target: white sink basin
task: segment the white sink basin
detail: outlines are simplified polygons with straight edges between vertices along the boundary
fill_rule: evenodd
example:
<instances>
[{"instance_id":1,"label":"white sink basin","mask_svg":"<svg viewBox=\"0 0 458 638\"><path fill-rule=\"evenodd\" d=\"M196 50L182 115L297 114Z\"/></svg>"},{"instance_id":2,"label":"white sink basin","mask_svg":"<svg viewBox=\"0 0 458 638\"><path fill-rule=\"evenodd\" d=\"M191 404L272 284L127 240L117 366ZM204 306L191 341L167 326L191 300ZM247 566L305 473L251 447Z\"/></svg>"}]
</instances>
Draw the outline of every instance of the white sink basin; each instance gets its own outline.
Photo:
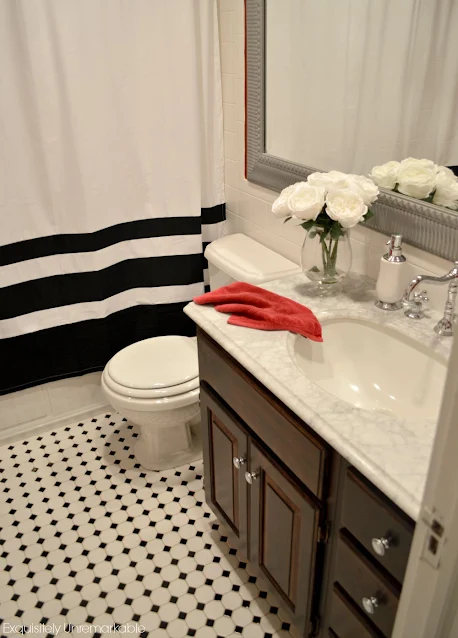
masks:
<instances>
[{"instance_id":1,"label":"white sink basin","mask_svg":"<svg viewBox=\"0 0 458 638\"><path fill-rule=\"evenodd\" d=\"M293 339L293 355L299 367L308 378L333 395L359 408L370 410L389 411L398 416L413 420L437 419L446 373L446 361L428 348L390 328L362 320L345 318L321 321L323 329L323 343L314 342L297 335Z\"/></svg>"}]
</instances>

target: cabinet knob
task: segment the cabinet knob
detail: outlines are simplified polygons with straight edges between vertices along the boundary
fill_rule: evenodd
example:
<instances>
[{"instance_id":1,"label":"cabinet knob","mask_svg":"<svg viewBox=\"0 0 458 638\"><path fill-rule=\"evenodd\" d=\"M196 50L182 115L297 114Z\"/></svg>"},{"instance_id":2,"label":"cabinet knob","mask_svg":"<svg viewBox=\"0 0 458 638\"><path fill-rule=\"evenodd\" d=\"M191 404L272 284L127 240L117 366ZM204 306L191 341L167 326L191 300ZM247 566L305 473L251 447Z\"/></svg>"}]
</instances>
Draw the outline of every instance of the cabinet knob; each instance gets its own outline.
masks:
<instances>
[{"instance_id":1,"label":"cabinet knob","mask_svg":"<svg viewBox=\"0 0 458 638\"><path fill-rule=\"evenodd\" d=\"M386 552L391 546L391 542L389 538L379 537L381 538L372 538L372 547L375 553L380 556L384 556Z\"/></svg>"},{"instance_id":2,"label":"cabinet knob","mask_svg":"<svg viewBox=\"0 0 458 638\"><path fill-rule=\"evenodd\" d=\"M258 477L259 476L259 472L257 471L253 471L255 472L245 472L245 479L248 484L252 484Z\"/></svg>"},{"instance_id":3,"label":"cabinet knob","mask_svg":"<svg viewBox=\"0 0 458 638\"><path fill-rule=\"evenodd\" d=\"M370 615L376 614L375 613L375 612L380 603L379 599L375 596L368 597L370 598L364 597L362 599L362 605L365 611Z\"/></svg>"},{"instance_id":4,"label":"cabinet knob","mask_svg":"<svg viewBox=\"0 0 458 638\"><path fill-rule=\"evenodd\" d=\"M234 457L233 460L233 464L236 469L240 469L246 462L246 458L244 457Z\"/></svg>"}]
</instances>

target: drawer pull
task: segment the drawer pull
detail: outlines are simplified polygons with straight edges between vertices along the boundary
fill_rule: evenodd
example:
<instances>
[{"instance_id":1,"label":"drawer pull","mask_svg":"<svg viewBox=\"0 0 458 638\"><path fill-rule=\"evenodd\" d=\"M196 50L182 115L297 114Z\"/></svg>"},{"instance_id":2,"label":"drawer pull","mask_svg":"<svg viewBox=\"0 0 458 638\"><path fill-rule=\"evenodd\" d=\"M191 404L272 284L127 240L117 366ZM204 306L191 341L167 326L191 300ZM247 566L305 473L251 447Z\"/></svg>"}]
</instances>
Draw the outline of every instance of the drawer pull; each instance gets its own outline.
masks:
<instances>
[{"instance_id":1,"label":"drawer pull","mask_svg":"<svg viewBox=\"0 0 458 638\"><path fill-rule=\"evenodd\" d=\"M386 552L391 546L391 542L389 538L380 537L382 538L372 538L372 547L375 553L380 556L384 556Z\"/></svg>"},{"instance_id":2,"label":"drawer pull","mask_svg":"<svg viewBox=\"0 0 458 638\"><path fill-rule=\"evenodd\" d=\"M246 458L244 457L234 457L233 460L233 464L236 469L240 469L246 462Z\"/></svg>"},{"instance_id":3,"label":"drawer pull","mask_svg":"<svg viewBox=\"0 0 458 638\"><path fill-rule=\"evenodd\" d=\"M253 472L245 472L245 479L247 483L251 485L258 477L259 476L259 472L257 471Z\"/></svg>"},{"instance_id":4,"label":"drawer pull","mask_svg":"<svg viewBox=\"0 0 458 638\"><path fill-rule=\"evenodd\" d=\"M375 596L373 596L369 598L365 597L362 598L362 605L364 609L368 614L373 615L374 615L376 610L380 603L379 599Z\"/></svg>"}]
</instances>

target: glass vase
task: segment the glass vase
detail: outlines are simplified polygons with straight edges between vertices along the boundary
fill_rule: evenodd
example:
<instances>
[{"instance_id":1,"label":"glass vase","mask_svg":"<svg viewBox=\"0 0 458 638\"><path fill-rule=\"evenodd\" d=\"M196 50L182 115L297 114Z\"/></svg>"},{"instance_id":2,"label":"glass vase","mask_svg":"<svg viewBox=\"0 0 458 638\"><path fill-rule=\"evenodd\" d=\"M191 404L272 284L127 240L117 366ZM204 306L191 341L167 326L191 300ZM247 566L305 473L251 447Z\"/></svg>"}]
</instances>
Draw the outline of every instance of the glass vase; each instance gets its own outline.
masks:
<instances>
[{"instance_id":1,"label":"glass vase","mask_svg":"<svg viewBox=\"0 0 458 638\"><path fill-rule=\"evenodd\" d=\"M308 231L304 240L301 252L301 268L308 279L315 284L321 294L333 294L341 290L341 283L350 270L352 262L352 253L348 229L342 229L342 234L336 239L332 238L330 232L326 233L322 227L314 226Z\"/></svg>"}]
</instances>

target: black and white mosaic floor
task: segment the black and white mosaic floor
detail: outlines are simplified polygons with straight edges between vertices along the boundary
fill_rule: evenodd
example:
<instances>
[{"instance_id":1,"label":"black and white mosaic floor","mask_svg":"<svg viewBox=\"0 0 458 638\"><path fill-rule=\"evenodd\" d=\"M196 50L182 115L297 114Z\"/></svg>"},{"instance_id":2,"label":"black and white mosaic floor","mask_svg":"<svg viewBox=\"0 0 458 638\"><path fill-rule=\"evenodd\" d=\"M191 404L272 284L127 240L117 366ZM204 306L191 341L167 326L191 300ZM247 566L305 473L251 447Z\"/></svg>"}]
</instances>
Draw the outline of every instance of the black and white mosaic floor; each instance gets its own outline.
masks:
<instances>
[{"instance_id":1,"label":"black and white mosaic floor","mask_svg":"<svg viewBox=\"0 0 458 638\"><path fill-rule=\"evenodd\" d=\"M121 634L162 638L242 636L246 638L290 637L290 628L277 604L264 589L240 554L228 544L224 531L205 504L202 483L202 462L163 472L148 472L136 464L132 451L137 432L117 415L104 415L0 448L0 635L9 637L24 634L90 636Z\"/></svg>"}]
</instances>

